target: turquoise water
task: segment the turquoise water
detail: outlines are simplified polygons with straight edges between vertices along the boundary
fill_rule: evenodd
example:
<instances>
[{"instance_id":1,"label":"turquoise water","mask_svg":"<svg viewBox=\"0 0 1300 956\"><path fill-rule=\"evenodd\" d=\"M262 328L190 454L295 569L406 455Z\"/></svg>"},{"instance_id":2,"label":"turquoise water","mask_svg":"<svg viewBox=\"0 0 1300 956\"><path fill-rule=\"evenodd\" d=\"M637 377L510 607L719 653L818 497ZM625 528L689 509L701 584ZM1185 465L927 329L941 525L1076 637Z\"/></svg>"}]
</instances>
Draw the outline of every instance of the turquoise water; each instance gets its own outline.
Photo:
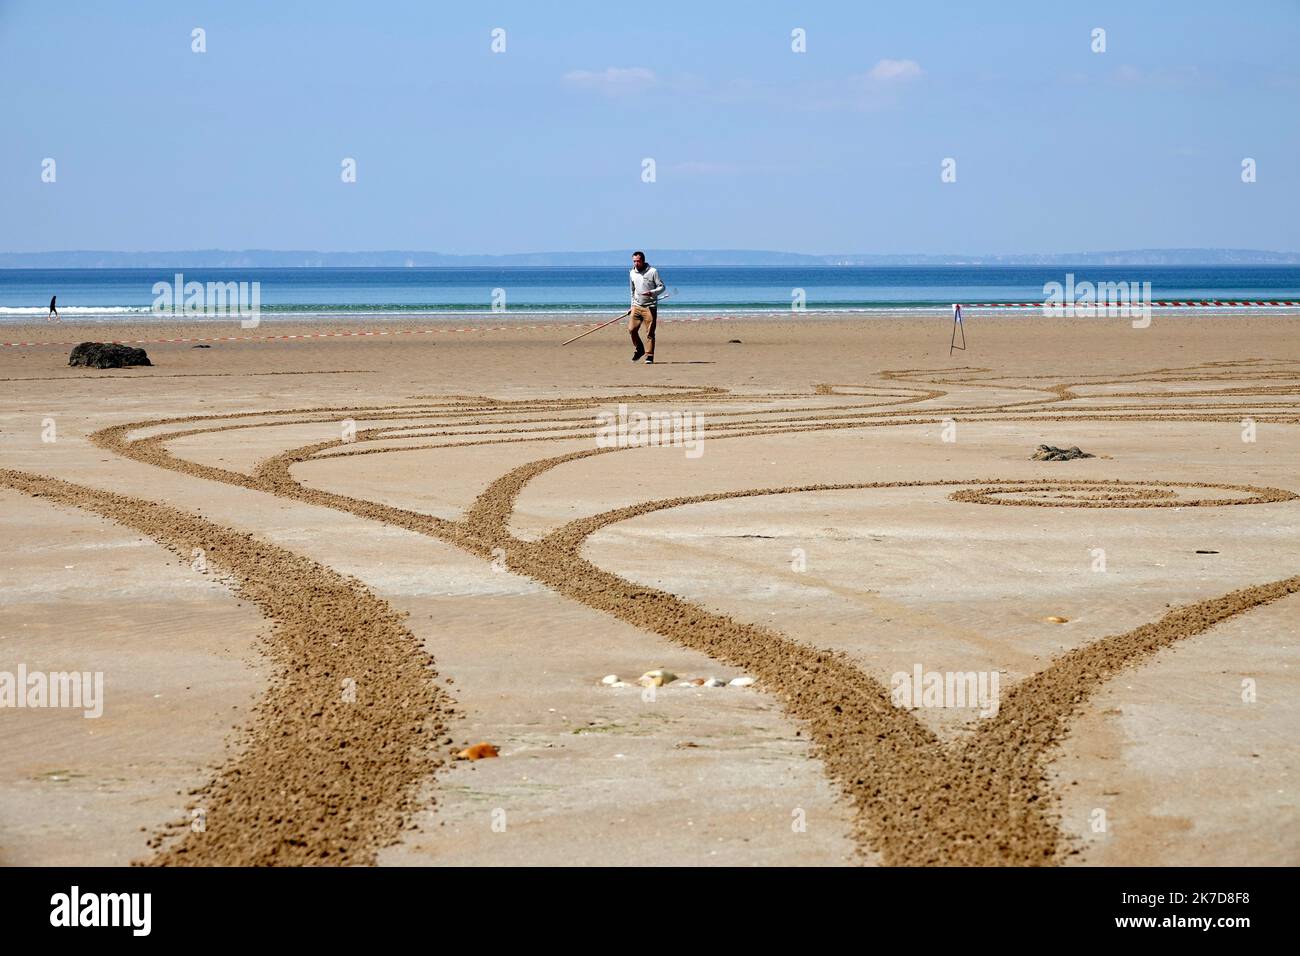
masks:
<instances>
[{"instance_id":1,"label":"turquoise water","mask_svg":"<svg viewBox=\"0 0 1300 956\"><path fill-rule=\"evenodd\" d=\"M518 317L616 312L627 306L627 271L608 268L514 268L17 269L0 269L0 321L26 321L45 314L52 294L65 318L148 318L156 298L155 283L174 283L178 270L186 282L258 282L262 316L418 314L445 318L501 314ZM1151 282L1151 299L1300 300L1300 266L971 267L692 267L662 268L665 284L676 293L661 306L665 313L714 314L739 311L789 313L797 290L803 290L807 312L945 311L955 302L1042 302L1046 282L1063 282L1070 271L1078 282ZM494 297L505 310L493 308Z\"/></svg>"}]
</instances>

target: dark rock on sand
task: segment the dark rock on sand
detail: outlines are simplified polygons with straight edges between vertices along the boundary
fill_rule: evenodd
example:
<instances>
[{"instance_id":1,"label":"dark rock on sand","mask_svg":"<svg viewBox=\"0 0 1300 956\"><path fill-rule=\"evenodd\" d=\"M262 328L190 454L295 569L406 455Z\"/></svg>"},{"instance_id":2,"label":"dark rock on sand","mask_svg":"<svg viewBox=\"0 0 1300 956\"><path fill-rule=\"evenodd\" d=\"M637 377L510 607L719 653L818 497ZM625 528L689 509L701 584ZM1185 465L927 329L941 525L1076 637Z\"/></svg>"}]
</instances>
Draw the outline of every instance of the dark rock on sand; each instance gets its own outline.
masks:
<instances>
[{"instance_id":1,"label":"dark rock on sand","mask_svg":"<svg viewBox=\"0 0 1300 956\"><path fill-rule=\"evenodd\" d=\"M1040 445L1035 453L1031 456L1031 460L1050 461L1065 461L1083 458L1091 458L1096 456L1081 451L1076 445L1067 449L1046 445Z\"/></svg>"},{"instance_id":2,"label":"dark rock on sand","mask_svg":"<svg viewBox=\"0 0 1300 956\"><path fill-rule=\"evenodd\" d=\"M210 349L212 346L205 344L198 344L191 347L193 349Z\"/></svg>"},{"instance_id":3,"label":"dark rock on sand","mask_svg":"<svg viewBox=\"0 0 1300 956\"><path fill-rule=\"evenodd\" d=\"M82 366L102 369L152 365L145 350L114 343L83 342L72 349L68 362L69 366Z\"/></svg>"},{"instance_id":4,"label":"dark rock on sand","mask_svg":"<svg viewBox=\"0 0 1300 956\"><path fill-rule=\"evenodd\" d=\"M731 339L733 340L729 340L728 344L743 344L741 340L737 339Z\"/></svg>"}]
</instances>

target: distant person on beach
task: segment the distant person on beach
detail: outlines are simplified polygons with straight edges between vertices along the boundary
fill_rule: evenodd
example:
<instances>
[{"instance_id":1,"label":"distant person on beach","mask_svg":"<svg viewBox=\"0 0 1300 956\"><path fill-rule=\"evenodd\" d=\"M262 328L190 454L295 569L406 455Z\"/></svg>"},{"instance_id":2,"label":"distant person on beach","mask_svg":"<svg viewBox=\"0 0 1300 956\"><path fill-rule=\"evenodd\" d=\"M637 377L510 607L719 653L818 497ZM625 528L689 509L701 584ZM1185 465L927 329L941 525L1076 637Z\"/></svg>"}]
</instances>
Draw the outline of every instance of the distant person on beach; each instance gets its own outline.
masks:
<instances>
[{"instance_id":1,"label":"distant person on beach","mask_svg":"<svg viewBox=\"0 0 1300 956\"><path fill-rule=\"evenodd\" d=\"M57 311L56 304L57 295L53 295L50 301L49 308L49 313L47 316L47 321L61 321L60 317Z\"/></svg>"},{"instance_id":2,"label":"distant person on beach","mask_svg":"<svg viewBox=\"0 0 1300 956\"><path fill-rule=\"evenodd\" d=\"M628 328L635 350L631 361L636 362L644 355L646 364L654 364L655 334L657 319L657 302L665 287L656 269L646 263L644 252L637 250L632 257L633 267L630 271L631 306ZM638 331L644 321L646 328L646 342L644 346Z\"/></svg>"}]
</instances>

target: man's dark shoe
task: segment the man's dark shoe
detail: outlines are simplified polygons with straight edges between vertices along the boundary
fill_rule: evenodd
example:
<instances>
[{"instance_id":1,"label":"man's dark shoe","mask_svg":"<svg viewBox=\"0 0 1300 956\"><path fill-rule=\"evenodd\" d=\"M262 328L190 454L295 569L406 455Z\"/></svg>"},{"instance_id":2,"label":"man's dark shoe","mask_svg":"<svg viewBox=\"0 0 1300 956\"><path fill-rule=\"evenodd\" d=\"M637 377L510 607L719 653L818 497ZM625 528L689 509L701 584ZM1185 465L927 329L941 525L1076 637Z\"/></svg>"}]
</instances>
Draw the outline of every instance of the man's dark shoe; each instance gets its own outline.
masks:
<instances>
[{"instance_id":1,"label":"man's dark shoe","mask_svg":"<svg viewBox=\"0 0 1300 956\"><path fill-rule=\"evenodd\" d=\"M652 354L645 357L645 364L654 364L654 357Z\"/></svg>"},{"instance_id":2,"label":"man's dark shoe","mask_svg":"<svg viewBox=\"0 0 1300 956\"><path fill-rule=\"evenodd\" d=\"M639 361L644 354L644 349L639 348L635 350L631 361L635 362Z\"/></svg>"}]
</instances>

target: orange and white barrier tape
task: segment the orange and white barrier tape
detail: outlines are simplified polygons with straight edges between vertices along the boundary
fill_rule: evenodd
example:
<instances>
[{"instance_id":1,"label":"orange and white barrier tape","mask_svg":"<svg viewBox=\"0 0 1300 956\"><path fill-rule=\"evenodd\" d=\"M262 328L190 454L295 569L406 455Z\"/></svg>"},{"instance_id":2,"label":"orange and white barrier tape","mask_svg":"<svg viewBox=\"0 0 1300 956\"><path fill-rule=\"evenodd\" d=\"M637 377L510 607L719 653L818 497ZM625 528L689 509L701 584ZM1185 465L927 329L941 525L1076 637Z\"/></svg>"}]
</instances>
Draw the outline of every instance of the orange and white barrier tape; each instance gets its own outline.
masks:
<instances>
[{"instance_id":1,"label":"orange and white barrier tape","mask_svg":"<svg viewBox=\"0 0 1300 956\"><path fill-rule=\"evenodd\" d=\"M386 329L329 331L266 335L167 338L163 339L109 340L116 344L142 345L147 344L184 344L252 341L257 342L287 341L341 337L373 337L432 334L541 330L590 327L598 323L582 322L561 323L540 322L528 325L447 327L416 329ZM1300 307L1300 300L1160 300L1151 302L1152 307L1179 308ZM965 303L964 309L1043 309L1044 302L1003 303ZM729 321L742 316L698 316L662 317L661 322ZM63 342L0 342L0 347L70 347L80 343L67 341Z\"/></svg>"},{"instance_id":2,"label":"orange and white barrier tape","mask_svg":"<svg viewBox=\"0 0 1300 956\"><path fill-rule=\"evenodd\" d=\"M328 331L265 335L166 338L162 339L108 340L113 344L137 345L148 344L178 344L253 341L263 342L342 337L368 337L454 333L542 330L591 327L596 323L559 323L539 322L531 325L497 326L443 327L419 329L387 329ZM660 322L728 321L736 316L684 316L673 318L660 318ZM80 342L0 342L0 347L75 346Z\"/></svg>"}]
</instances>

